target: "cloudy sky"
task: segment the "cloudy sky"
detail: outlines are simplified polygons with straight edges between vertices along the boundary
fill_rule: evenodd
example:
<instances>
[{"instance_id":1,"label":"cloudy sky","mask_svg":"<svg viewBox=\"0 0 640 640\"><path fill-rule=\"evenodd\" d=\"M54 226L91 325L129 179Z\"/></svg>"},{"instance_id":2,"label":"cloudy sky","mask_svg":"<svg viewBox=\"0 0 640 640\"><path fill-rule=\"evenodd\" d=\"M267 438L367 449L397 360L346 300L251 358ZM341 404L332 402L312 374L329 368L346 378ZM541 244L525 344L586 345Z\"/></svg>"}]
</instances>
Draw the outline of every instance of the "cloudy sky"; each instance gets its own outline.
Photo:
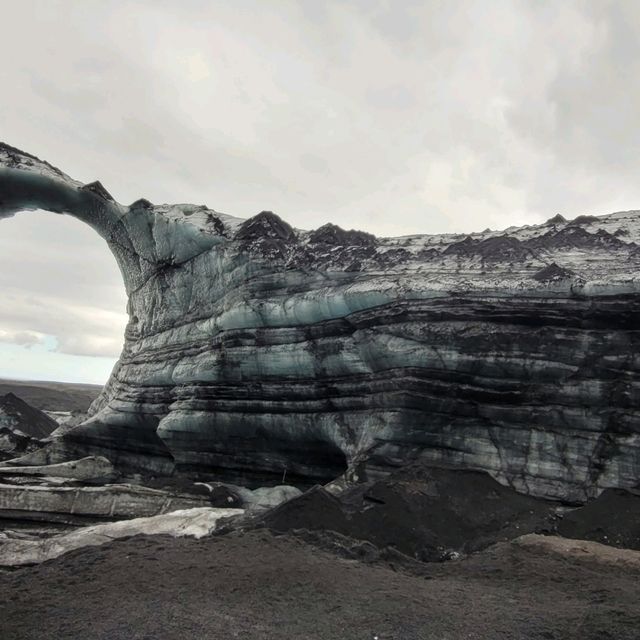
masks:
<instances>
[{"instance_id":1,"label":"cloudy sky","mask_svg":"<svg viewBox=\"0 0 640 640\"><path fill-rule=\"evenodd\" d=\"M329 221L386 235L478 230L541 221L561 211L565 216L640 208L640 3L635 0L440 0L272 0L125 0L0 0L3 33L0 39L0 140L41 156L82 182L100 179L119 202L128 203L142 196L156 202L194 202L243 217L271 208L297 227L312 228ZM125 318L125 295L116 264L97 235L73 219L41 213L24 213L0 225L0 376L104 382L119 352Z\"/></svg>"}]
</instances>

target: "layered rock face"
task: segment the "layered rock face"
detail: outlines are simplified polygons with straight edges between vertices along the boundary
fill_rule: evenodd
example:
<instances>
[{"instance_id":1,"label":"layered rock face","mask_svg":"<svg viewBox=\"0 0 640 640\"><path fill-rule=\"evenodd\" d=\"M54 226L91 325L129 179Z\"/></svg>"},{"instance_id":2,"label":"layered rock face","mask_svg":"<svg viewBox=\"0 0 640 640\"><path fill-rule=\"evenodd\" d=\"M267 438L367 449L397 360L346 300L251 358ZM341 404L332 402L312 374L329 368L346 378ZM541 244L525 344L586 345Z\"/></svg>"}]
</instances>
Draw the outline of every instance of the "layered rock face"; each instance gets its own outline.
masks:
<instances>
[{"instance_id":1,"label":"layered rock face","mask_svg":"<svg viewBox=\"0 0 640 640\"><path fill-rule=\"evenodd\" d=\"M525 493L581 501L608 487L635 487L640 481L640 292L640 211L582 218L567 222L560 215L541 225L471 234L382 238L329 225L310 232L297 230L267 211L245 221L196 205L153 205L145 200L119 206L99 183L81 185L44 161L4 145L0 149L0 218L35 207L72 215L92 226L108 243L120 267L129 299L124 350L88 421L59 435L48 449L50 463L90 454L105 455L120 466L168 474L172 468L264 482L267 478L306 482L330 479L349 467L353 475L374 474L417 458L489 471L496 479Z\"/></svg>"}]
</instances>

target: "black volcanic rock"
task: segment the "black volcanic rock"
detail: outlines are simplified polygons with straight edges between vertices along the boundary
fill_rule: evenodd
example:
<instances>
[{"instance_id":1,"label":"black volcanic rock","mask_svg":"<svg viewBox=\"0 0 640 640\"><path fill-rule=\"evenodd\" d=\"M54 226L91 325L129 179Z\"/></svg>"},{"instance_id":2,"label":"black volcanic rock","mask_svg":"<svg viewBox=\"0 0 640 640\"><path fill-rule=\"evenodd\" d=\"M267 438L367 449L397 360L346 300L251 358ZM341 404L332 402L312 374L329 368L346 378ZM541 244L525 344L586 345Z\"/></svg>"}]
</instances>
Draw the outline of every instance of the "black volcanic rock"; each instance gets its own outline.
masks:
<instances>
[{"instance_id":1,"label":"black volcanic rock","mask_svg":"<svg viewBox=\"0 0 640 640\"><path fill-rule=\"evenodd\" d=\"M89 191L97 195L101 198L108 201L115 202L111 195L106 189L99 181L94 181L96 182L89 183L83 186L82 189Z\"/></svg>"},{"instance_id":2,"label":"black volcanic rock","mask_svg":"<svg viewBox=\"0 0 640 640\"><path fill-rule=\"evenodd\" d=\"M20 398L12 393L0 396L0 425L16 430L30 437L40 439L48 437L58 426L58 423L43 412L29 405Z\"/></svg>"},{"instance_id":3,"label":"black volcanic rock","mask_svg":"<svg viewBox=\"0 0 640 640\"><path fill-rule=\"evenodd\" d=\"M58 427L58 423L39 410L31 406L12 393L8 393L0 397L0 460L11 459L34 451L43 446L41 440L47 437Z\"/></svg>"},{"instance_id":4,"label":"black volcanic rock","mask_svg":"<svg viewBox=\"0 0 640 640\"><path fill-rule=\"evenodd\" d=\"M600 220L596 216L588 215L580 215L575 218L569 222L570 226L590 224L596 222L596 223Z\"/></svg>"},{"instance_id":5,"label":"black volcanic rock","mask_svg":"<svg viewBox=\"0 0 640 640\"><path fill-rule=\"evenodd\" d=\"M451 244L444 249L443 254L446 255L469 255L473 254L473 247L478 244L478 241L474 241L471 236L467 236L461 240Z\"/></svg>"},{"instance_id":6,"label":"black volcanic rock","mask_svg":"<svg viewBox=\"0 0 640 640\"><path fill-rule=\"evenodd\" d=\"M478 257L489 262L494 262L520 260L524 260L530 253L529 249L520 241L516 238L507 236L494 236L480 240L475 240L468 235L464 240L450 245L443 252L444 255L453 255L467 257Z\"/></svg>"},{"instance_id":7,"label":"black volcanic rock","mask_svg":"<svg viewBox=\"0 0 640 640\"><path fill-rule=\"evenodd\" d=\"M328 223L309 233L308 238L310 243L316 243L340 246L351 246L355 245L362 246L371 246L375 245L376 240L374 235L362 231L354 230L347 231L334 224Z\"/></svg>"},{"instance_id":8,"label":"black volcanic rock","mask_svg":"<svg viewBox=\"0 0 640 640\"><path fill-rule=\"evenodd\" d=\"M280 262L287 259L291 251L292 246L296 243L297 239L296 233L291 226L271 211L264 211L247 220L241 225L236 234L236 239L244 251L249 251L262 257Z\"/></svg>"},{"instance_id":9,"label":"black volcanic rock","mask_svg":"<svg viewBox=\"0 0 640 640\"><path fill-rule=\"evenodd\" d=\"M318 229L305 234L306 243L298 245L290 256L287 266L291 268L333 271L358 272L365 270L375 264L387 264L392 257L376 252L376 238L371 234L355 230L346 231L337 225L331 224L326 224Z\"/></svg>"},{"instance_id":10,"label":"black volcanic rock","mask_svg":"<svg viewBox=\"0 0 640 640\"><path fill-rule=\"evenodd\" d=\"M236 235L236 239L242 242L251 242L268 238L287 242L295 239L295 233L292 227L271 211L263 211L253 217L246 220L239 229Z\"/></svg>"},{"instance_id":11,"label":"black volcanic rock","mask_svg":"<svg viewBox=\"0 0 640 640\"><path fill-rule=\"evenodd\" d=\"M535 238L524 243L528 246L538 249L552 250L565 249L581 249L586 250L602 248L608 248L621 249L628 245L614 235L603 229L599 229L596 233L591 233L579 226L567 226L557 231L553 230L542 236Z\"/></svg>"},{"instance_id":12,"label":"black volcanic rock","mask_svg":"<svg viewBox=\"0 0 640 640\"><path fill-rule=\"evenodd\" d=\"M213 225L216 231L222 235L226 235L226 228L222 221L219 217L212 214L207 214L207 222Z\"/></svg>"},{"instance_id":13,"label":"black volcanic rock","mask_svg":"<svg viewBox=\"0 0 640 640\"><path fill-rule=\"evenodd\" d=\"M556 214L556 215L546 221L545 224L561 224L566 222L566 219L560 214Z\"/></svg>"},{"instance_id":14,"label":"black volcanic rock","mask_svg":"<svg viewBox=\"0 0 640 640\"><path fill-rule=\"evenodd\" d=\"M555 263L548 265L537 272L531 277L540 282L549 282L572 278L575 274L571 270L560 267Z\"/></svg>"},{"instance_id":15,"label":"black volcanic rock","mask_svg":"<svg viewBox=\"0 0 640 640\"><path fill-rule=\"evenodd\" d=\"M490 261L504 261L521 260L525 259L530 252L523 245L518 239L506 236L497 236L488 238L479 242L475 248L475 253Z\"/></svg>"}]
</instances>

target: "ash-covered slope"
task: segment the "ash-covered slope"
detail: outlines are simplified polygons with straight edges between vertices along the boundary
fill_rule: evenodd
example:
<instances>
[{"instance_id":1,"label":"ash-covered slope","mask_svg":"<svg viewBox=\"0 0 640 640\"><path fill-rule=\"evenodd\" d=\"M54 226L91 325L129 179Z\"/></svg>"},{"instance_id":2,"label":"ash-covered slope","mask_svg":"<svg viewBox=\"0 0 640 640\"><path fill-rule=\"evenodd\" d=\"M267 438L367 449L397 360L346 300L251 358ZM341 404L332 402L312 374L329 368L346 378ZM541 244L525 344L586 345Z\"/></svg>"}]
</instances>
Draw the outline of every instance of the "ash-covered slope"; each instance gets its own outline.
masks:
<instances>
[{"instance_id":1,"label":"ash-covered slope","mask_svg":"<svg viewBox=\"0 0 640 640\"><path fill-rule=\"evenodd\" d=\"M0 460L4 460L38 449L42 446L41 440L46 438L58 427L58 423L43 412L31 406L13 393L8 393L0 396Z\"/></svg>"},{"instance_id":2,"label":"ash-covered slope","mask_svg":"<svg viewBox=\"0 0 640 640\"><path fill-rule=\"evenodd\" d=\"M88 223L108 242L121 268L129 299L129 321L122 355L88 422L63 434L49 449L50 461L91 453L106 455L119 464L167 473L174 466L199 472L224 471L228 476L275 477L329 479L348 465L358 474L387 469L416 458L487 470L501 481L527 493L580 501L604 488L636 486L640 480L640 331L640 212L623 212L601 217L582 216L570 222L557 215L545 224L471 234L382 238L329 225L310 232L296 230L270 211L244 221L195 205L154 205L142 199L127 207L117 204L100 184L83 185L34 157L3 145L0 155L0 218L33 207L68 213Z\"/></svg>"},{"instance_id":3,"label":"ash-covered slope","mask_svg":"<svg viewBox=\"0 0 640 640\"><path fill-rule=\"evenodd\" d=\"M29 405L13 393L9 393L0 397L0 427L11 429L29 437L41 439L48 437L58 426L57 422L49 417L43 412Z\"/></svg>"}]
</instances>

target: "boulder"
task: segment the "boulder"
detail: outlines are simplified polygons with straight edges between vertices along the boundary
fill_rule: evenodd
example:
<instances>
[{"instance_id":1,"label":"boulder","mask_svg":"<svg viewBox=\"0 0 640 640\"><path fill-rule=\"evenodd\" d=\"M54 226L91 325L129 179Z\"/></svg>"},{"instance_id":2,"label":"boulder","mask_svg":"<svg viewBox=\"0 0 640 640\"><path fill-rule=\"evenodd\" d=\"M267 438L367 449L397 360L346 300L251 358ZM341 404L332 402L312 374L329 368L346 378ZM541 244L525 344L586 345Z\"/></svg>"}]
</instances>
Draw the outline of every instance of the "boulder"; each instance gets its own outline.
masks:
<instances>
[{"instance_id":1,"label":"boulder","mask_svg":"<svg viewBox=\"0 0 640 640\"><path fill-rule=\"evenodd\" d=\"M217 482L205 483L201 482L196 484L208 488L211 504L218 507L240 507L254 511L269 509L301 495L303 491L291 485L281 485L273 487L262 487L252 490L241 486Z\"/></svg>"},{"instance_id":2,"label":"boulder","mask_svg":"<svg viewBox=\"0 0 640 640\"><path fill-rule=\"evenodd\" d=\"M252 490L252 496L245 501L246 507L255 510L270 509L302 495L302 491L294 486L286 485L281 485L273 487L264 487Z\"/></svg>"}]
</instances>

